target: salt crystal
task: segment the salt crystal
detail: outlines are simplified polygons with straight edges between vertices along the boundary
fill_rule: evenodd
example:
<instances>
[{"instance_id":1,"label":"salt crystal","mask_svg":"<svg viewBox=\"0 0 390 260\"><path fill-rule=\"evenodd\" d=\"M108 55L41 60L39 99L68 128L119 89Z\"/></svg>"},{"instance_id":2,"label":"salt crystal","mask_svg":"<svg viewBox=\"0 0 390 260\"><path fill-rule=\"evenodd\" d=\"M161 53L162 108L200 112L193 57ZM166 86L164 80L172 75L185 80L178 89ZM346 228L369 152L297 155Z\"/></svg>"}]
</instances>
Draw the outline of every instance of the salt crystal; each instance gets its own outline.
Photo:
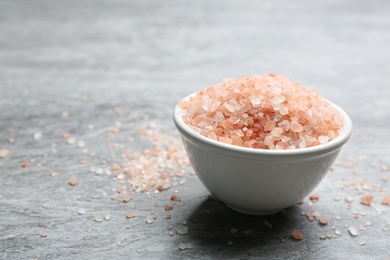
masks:
<instances>
[{"instance_id":1,"label":"salt crystal","mask_svg":"<svg viewBox=\"0 0 390 260\"><path fill-rule=\"evenodd\" d=\"M4 158L8 156L9 152L9 150L7 149L4 149L0 150L0 158Z\"/></svg>"},{"instance_id":2,"label":"salt crystal","mask_svg":"<svg viewBox=\"0 0 390 260\"><path fill-rule=\"evenodd\" d=\"M84 148L86 145L85 141L81 140L77 142L77 147L80 148Z\"/></svg>"},{"instance_id":3,"label":"salt crystal","mask_svg":"<svg viewBox=\"0 0 390 260\"><path fill-rule=\"evenodd\" d=\"M67 144L74 144L76 141L77 140L73 137L71 137L66 140Z\"/></svg>"},{"instance_id":4,"label":"salt crystal","mask_svg":"<svg viewBox=\"0 0 390 260\"><path fill-rule=\"evenodd\" d=\"M68 118L69 116L69 112L65 111L64 110L61 114L62 118Z\"/></svg>"},{"instance_id":5,"label":"salt crystal","mask_svg":"<svg viewBox=\"0 0 390 260\"><path fill-rule=\"evenodd\" d=\"M81 215L82 215L86 213L86 210L84 209L79 209L78 214Z\"/></svg>"},{"instance_id":6,"label":"salt crystal","mask_svg":"<svg viewBox=\"0 0 390 260\"><path fill-rule=\"evenodd\" d=\"M272 228L272 224L269 222L265 220L264 223L264 225L268 227L268 228Z\"/></svg>"},{"instance_id":7,"label":"salt crystal","mask_svg":"<svg viewBox=\"0 0 390 260\"><path fill-rule=\"evenodd\" d=\"M102 222L103 221L103 217L101 216L95 216L94 219L95 222Z\"/></svg>"},{"instance_id":8,"label":"salt crystal","mask_svg":"<svg viewBox=\"0 0 390 260\"><path fill-rule=\"evenodd\" d=\"M359 244L361 246L363 246L367 243L364 241L360 241Z\"/></svg>"},{"instance_id":9,"label":"salt crystal","mask_svg":"<svg viewBox=\"0 0 390 260\"><path fill-rule=\"evenodd\" d=\"M278 137L283 133L283 129L279 127L275 127L271 132L272 135L276 137Z\"/></svg>"},{"instance_id":10,"label":"salt crystal","mask_svg":"<svg viewBox=\"0 0 390 260\"><path fill-rule=\"evenodd\" d=\"M234 228L233 227L230 231L230 233L234 234L237 233L238 229Z\"/></svg>"},{"instance_id":11,"label":"salt crystal","mask_svg":"<svg viewBox=\"0 0 390 260\"><path fill-rule=\"evenodd\" d=\"M260 107L261 103L261 97L256 96L252 96L251 98L250 96L250 101L253 107Z\"/></svg>"},{"instance_id":12,"label":"salt crystal","mask_svg":"<svg viewBox=\"0 0 390 260\"><path fill-rule=\"evenodd\" d=\"M290 124L291 130L298 133L299 132L303 131L303 128L301 124L296 121L292 121Z\"/></svg>"},{"instance_id":13,"label":"salt crystal","mask_svg":"<svg viewBox=\"0 0 390 260\"><path fill-rule=\"evenodd\" d=\"M33 135L33 139L35 140L39 140L42 139L43 135L41 132L35 132Z\"/></svg>"},{"instance_id":14,"label":"salt crystal","mask_svg":"<svg viewBox=\"0 0 390 260\"><path fill-rule=\"evenodd\" d=\"M320 236L320 240L321 239L323 240L327 238L327 235L325 234L321 234Z\"/></svg>"},{"instance_id":15,"label":"salt crystal","mask_svg":"<svg viewBox=\"0 0 390 260\"><path fill-rule=\"evenodd\" d=\"M183 235L188 233L188 227L186 226L182 227L180 229L176 230L176 233L179 235Z\"/></svg>"},{"instance_id":16,"label":"salt crystal","mask_svg":"<svg viewBox=\"0 0 390 260\"><path fill-rule=\"evenodd\" d=\"M187 247L188 246L184 243L180 243L178 246L179 249L181 250L185 250Z\"/></svg>"},{"instance_id":17,"label":"salt crystal","mask_svg":"<svg viewBox=\"0 0 390 260\"><path fill-rule=\"evenodd\" d=\"M321 144L324 144L328 142L330 138L327 136L319 136L318 139Z\"/></svg>"},{"instance_id":18,"label":"salt crystal","mask_svg":"<svg viewBox=\"0 0 390 260\"><path fill-rule=\"evenodd\" d=\"M321 215L318 220L319 220L320 224L325 225L327 225L329 221L327 218Z\"/></svg>"},{"instance_id":19,"label":"salt crystal","mask_svg":"<svg viewBox=\"0 0 390 260\"><path fill-rule=\"evenodd\" d=\"M348 231L350 235L356 237L354 236L358 236L358 232L356 228L352 226L351 225L348 229Z\"/></svg>"}]
</instances>

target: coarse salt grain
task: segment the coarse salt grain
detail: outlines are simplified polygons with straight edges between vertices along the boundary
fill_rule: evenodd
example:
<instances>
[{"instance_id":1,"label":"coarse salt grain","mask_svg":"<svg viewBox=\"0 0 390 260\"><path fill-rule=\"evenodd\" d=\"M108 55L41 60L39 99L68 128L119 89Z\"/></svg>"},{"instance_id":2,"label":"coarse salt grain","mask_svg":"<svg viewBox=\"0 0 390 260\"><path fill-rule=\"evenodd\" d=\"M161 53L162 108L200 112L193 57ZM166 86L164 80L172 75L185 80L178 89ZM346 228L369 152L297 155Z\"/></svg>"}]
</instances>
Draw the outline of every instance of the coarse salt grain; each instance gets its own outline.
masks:
<instances>
[{"instance_id":1,"label":"coarse salt grain","mask_svg":"<svg viewBox=\"0 0 390 260\"><path fill-rule=\"evenodd\" d=\"M69 178L68 184L72 186L74 186L78 184L78 182L77 178L73 177L70 179Z\"/></svg>"},{"instance_id":2,"label":"coarse salt grain","mask_svg":"<svg viewBox=\"0 0 390 260\"><path fill-rule=\"evenodd\" d=\"M197 132L209 138L229 144L253 148L268 149L293 149L304 148L324 144L337 137L342 126L341 115L324 99L316 91L304 89L299 83L292 82L285 77L272 74L260 76L255 76L247 78L242 77L235 80L226 80L199 92L185 100L179 101L179 114L187 125Z\"/></svg>"},{"instance_id":3,"label":"coarse salt grain","mask_svg":"<svg viewBox=\"0 0 390 260\"><path fill-rule=\"evenodd\" d=\"M0 158L4 158L8 156L9 152L9 150L7 149L4 149L0 150Z\"/></svg>"},{"instance_id":4,"label":"coarse salt grain","mask_svg":"<svg viewBox=\"0 0 390 260\"><path fill-rule=\"evenodd\" d=\"M374 197L372 195L369 195L362 197L360 201L361 203L361 204L365 205L370 206L372 201Z\"/></svg>"},{"instance_id":5,"label":"coarse salt grain","mask_svg":"<svg viewBox=\"0 0 390 260\"><path fill-rule=\"evenodd\" d=\"M29 167L29 162L28 161L24 161L22 164L22 167L25 168Z\"/></svg>"},{"instance_id":6,"label":"coarse salt grain","mask_svg":"<svg viewBox=\"0 0 390 260\"><path fill-rule=\"evenodd\" d=\"M294 230L293 231L291 235L295 240L303 240L304 237L303 236L302 232L300 230L296 229Z\"/></svg>"},{"instance_id":7,"label":"coarse salt grain","mask_svg":"<svg viewBox=\"0 0 390 260\"><path fill-rule=\"evenodd\" d=\"M389 205L390 207L390 195L386 195L388 196L385 196L382 200L381 204L384 205Z\"/></svg>"}]
</instances>

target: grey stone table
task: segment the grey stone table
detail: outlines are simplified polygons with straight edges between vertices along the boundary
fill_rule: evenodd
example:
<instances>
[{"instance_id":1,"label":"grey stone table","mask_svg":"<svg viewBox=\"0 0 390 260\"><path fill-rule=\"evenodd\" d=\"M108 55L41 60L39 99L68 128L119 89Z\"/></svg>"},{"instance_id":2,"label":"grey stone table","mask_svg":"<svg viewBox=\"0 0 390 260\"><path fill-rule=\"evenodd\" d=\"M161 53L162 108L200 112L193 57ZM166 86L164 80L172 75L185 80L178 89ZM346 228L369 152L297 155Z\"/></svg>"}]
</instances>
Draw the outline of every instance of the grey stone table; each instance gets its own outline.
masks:
<instances>
[{"instance_id":1,"label":"grey stone table","mask_svg":"<svg viewBox=\"0 0 390 260\"><path fill-rule=\"evenodd\" d=\"M7 259L347 259L390 259L390 206L382 205L383 198L390 193L390 130L390 86L390 1L207 1L134 1L118 0L56 1L0 0L0 156L0 259ZM278 214L262 217L247 216L231 211L217 200L208 198L209 194L188 166L168 159L167 151L173 147L175 156L182 160L182 150L176 150L180 143L171 119L174 105L182 97L225 79L270 72L285 75L309 88L313 88L348 111L354 123L354 135L343 149L333 169L315 190L319 197L316 202L309 199ZM168 173L172 187L158 192L132 192L132 200L122 202L129 176L115 173L116 164L120 167L123 162L134 162L141 172L150 166L157 175ZM326 226L309 220L310 214L321 214L330 220ZM304 234L303 241L295 241L290 235L295 228ZM375 196L370 206L362 205L359 200L366 195ZM159 154L148 158L156 144L162 147ZM73 177L79 181L73 187L67 183ZM359 235L353 237L348 230L355 227ZM170 201L172 195L180 197L180 201ZM134 218L125 217L130 211Z\"/></svg>"}]
</instances>

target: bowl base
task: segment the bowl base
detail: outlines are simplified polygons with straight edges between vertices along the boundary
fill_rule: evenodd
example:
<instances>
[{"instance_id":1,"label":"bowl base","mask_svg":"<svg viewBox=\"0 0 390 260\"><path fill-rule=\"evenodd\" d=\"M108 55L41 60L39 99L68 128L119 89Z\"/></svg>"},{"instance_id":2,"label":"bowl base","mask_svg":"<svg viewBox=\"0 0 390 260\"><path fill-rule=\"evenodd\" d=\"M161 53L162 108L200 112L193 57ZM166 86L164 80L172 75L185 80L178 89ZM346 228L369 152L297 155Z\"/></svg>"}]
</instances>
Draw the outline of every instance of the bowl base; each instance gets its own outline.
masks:
<instances>
[{"instance_id":1,"label":"bowl base","mask_svg":"<svg viewBox=\"0 0 390 260\"><path fill-rule=\"evenodd\" d=\"M245 209L230 205L231 204L225 203L226 206L233 210L243 214L258 216L263 216L273 214L281 211L285 208L275 210L265 211L259 210L255 210Z\"/></svg>"}]
</instances>

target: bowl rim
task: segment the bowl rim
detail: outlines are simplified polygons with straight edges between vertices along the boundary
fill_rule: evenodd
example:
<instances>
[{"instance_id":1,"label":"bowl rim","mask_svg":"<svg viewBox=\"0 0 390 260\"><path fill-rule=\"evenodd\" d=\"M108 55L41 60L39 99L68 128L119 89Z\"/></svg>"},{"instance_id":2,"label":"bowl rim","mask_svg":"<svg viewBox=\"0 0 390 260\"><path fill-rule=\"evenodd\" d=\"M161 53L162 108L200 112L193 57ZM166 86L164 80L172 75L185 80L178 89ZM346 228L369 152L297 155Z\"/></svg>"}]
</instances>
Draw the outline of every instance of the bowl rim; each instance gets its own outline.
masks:
<instances>
[{"instance_id":1,"label":"bowl rim","mask_svg":"<svg viewBox=\"0 0 390 260\"><path fill-rule=\"evenodd\" d=\"M340 147L345 144L352 134L353 124L351 119L345 111L329 100L324 99L341 114L343 121L343 126L340 132L339 136L325 144L321 144L315 146L297 149L283 150L260 149L238 146L224 143L204 136L196 132L187 125L179 114L180 107L178 102L175 107L173 115L173 120L176 127L180 133L190 138L201 142L207 145L227 151L251 155L278 155L282 156L299 155L318 153L324 154L328 151L332 151ZM180 100L188 100L192 96L197 95L197 92L187 96Z\"/></svg>"}]
</instances>

